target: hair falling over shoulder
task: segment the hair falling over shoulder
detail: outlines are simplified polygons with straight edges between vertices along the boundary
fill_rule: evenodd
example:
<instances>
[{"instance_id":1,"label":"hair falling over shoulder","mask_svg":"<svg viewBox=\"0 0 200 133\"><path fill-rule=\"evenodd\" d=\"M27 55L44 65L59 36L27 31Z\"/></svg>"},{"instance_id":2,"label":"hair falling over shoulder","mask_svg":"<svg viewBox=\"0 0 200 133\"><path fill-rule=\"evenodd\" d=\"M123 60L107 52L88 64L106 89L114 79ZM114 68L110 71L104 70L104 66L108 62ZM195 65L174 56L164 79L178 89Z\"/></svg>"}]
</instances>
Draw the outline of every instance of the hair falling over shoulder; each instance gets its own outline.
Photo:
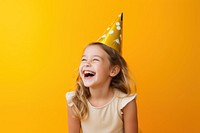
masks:
<instances>
[{"instance_id":1,"label":"hair falling over shoulder","mask_svg":"<svg viewBox=\"0 0 200 133\"><path fill-rule=\"evenodd\" d=\"M72 100L72 101L74 104L73 108L72 108L75 115L75 117L79 118L80 119L86 119L88 115L88 110L87 99L90 95L89 88L84 86L82 79L80 78L80 74L77 78L76 82L77 86L75 93L75 95Z\"/></svg>"},{"instance_id":2,"label":"hair falling over shoulder","mask_svg":"<svg viewBox=\"0 0 200 133\"><path fill-rule=\"evenodd\" d=\"M109 60L111 64L111 66L118 65L119 65L120 69L120 71L117 76L113 77L110 84L110 87L113 88L117 89L123 92L128 95L131 93L130 76L129 76L127 64L123 57L116 51L113 49L103 44L98 42L95 42L88 45L97 45L101 47L109 56ZM75 93L75 95L72 100L74 104L73 108L72 108L75 115L75 117L79 118L80 120L85 119L87 119L88 115L88 107L87 100L90 96L90 92L88 87L85 87L81 78L80 79L80 75L77 76L76 83L77 87ZM136 86L134 86L135 88L136 90Z\"/></svg>"}]
</instances>

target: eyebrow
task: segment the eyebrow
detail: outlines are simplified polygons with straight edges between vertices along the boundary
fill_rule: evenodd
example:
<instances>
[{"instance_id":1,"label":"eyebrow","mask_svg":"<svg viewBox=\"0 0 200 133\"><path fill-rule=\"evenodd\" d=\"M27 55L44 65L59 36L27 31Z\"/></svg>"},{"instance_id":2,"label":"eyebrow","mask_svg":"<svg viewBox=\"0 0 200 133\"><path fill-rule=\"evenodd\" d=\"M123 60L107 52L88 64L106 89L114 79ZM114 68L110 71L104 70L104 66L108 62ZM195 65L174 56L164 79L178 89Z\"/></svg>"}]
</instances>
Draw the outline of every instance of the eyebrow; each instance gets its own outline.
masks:
<instances>
[{"instance_id":1,"label":"eyebrow","mask_svg":"<svg viewBox=\"0 0 200 133\"><path fill-rule=\"evenodd\" d=\"M104 59L100 56L98 55L94 55L91 57L98 57L102 59L102 60ZM85 55L83 55L82 58L87 56Z\"/></svg>"}]
</instances>

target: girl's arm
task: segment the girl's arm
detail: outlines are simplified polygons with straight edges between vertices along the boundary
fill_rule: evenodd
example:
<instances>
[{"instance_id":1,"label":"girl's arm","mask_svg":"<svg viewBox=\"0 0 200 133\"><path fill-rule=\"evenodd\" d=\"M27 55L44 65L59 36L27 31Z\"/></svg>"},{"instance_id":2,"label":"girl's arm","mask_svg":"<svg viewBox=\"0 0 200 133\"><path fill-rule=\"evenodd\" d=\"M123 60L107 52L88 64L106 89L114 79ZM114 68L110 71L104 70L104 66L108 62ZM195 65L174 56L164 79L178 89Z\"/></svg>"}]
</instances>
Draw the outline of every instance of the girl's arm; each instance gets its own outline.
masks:
<instances>
[{"instance_id":1,"label":"girl's arm","mask_svg":"<svg viewBox=\"0 0 200 133\"><path fill-rule=\"evenodd\" d=\"M136 101L135 99L130 102L122 109L123 113L124 125L124 129L125 133L138 133L138 126L137 111Z\"/></svg>"},{"instance_id":2,"label":"girl's arm","mask_svg":"<svg viewBox=\"0 0 200 133\"><path fill-rule=\"evenodd\" d=\"M80 120L78 118L74 117L74 114L71 107L68 106L68 133L80 133L80 126L81 128L80 124Z\"/></svg>"}]
</instances>

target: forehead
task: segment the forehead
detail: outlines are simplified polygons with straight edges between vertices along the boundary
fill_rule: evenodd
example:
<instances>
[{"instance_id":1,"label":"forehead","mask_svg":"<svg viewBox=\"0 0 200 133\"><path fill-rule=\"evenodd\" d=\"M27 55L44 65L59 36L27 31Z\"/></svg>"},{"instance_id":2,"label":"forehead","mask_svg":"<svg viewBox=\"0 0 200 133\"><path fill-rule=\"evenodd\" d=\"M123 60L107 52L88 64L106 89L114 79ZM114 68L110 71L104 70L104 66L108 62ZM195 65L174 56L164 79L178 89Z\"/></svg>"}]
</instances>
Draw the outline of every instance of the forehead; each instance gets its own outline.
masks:
<instances>
[{"instance_id":1,"label":"forehead","mask_svg":"<svg viewBox=\"0 0 200 133\"><path fill-rule=\"evenodd\" d=\"M100 46L96 45L89 45L89 47L88 45L84 51L83 56L92 56L97 55L103 57L108 57L108 55Z\"/></svg>"}]
</instances>

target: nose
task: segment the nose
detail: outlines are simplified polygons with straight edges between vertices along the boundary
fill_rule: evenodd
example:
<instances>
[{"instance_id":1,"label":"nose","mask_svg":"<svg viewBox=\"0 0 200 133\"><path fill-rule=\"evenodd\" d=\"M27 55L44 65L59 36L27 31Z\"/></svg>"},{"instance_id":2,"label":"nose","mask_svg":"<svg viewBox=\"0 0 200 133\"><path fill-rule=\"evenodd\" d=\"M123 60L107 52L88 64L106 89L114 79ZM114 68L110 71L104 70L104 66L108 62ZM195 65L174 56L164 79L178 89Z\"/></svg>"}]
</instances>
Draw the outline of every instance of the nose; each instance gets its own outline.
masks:
<instances>
[{"instance_id":1,"label":"nose","mask_svg":"<svg viewBox=\"0 0 200 133\"><path fill-rule=\"evenodd\" d=\"M88 60L89 61L85 62L85 67L90 67L91 66L91 62Z\"/></svg>"}]
</instances>

